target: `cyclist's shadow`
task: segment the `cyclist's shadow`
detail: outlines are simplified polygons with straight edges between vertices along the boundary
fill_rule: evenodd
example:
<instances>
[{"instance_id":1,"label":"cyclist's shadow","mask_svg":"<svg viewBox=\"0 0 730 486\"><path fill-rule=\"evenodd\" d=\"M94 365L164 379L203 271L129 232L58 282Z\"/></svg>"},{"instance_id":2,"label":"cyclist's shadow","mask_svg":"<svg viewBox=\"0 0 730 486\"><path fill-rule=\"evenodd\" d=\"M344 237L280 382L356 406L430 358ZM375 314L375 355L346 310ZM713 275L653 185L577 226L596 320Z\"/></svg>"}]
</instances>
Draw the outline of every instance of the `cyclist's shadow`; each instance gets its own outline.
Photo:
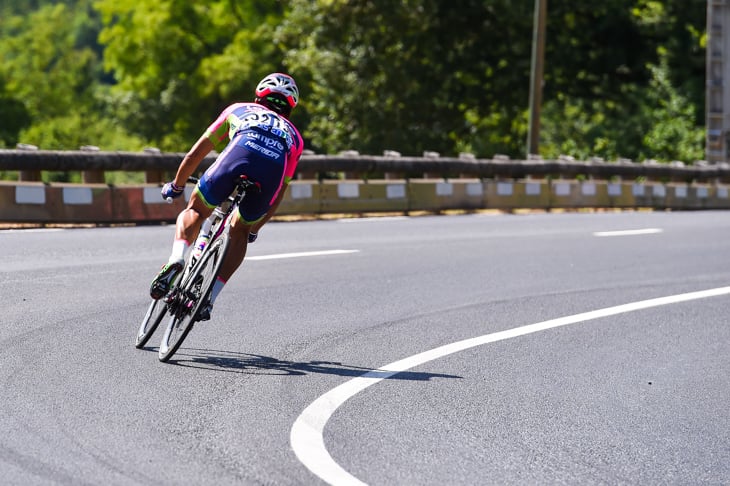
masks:
<instances>
[{"instance_id":1,"label":"cyclist's shadow","mask_svg":"<svg viewBox=\"0 0 730 486\"><path fill-rule=\"evenodd\" d=\"M228 351L188 348L183 348L178 351L168 363L186 367L246 374L291 375L322 374L329 374L341 376L357 377L367 373L377 378L378 370L329 361L312 361L306 362L288 361L266 356ZM433 378L463 378L459 376L434 373L403 371L395 374L389 371L383 371L383 376L392 379L427 381Z\"/></svg>"}]
</instances>

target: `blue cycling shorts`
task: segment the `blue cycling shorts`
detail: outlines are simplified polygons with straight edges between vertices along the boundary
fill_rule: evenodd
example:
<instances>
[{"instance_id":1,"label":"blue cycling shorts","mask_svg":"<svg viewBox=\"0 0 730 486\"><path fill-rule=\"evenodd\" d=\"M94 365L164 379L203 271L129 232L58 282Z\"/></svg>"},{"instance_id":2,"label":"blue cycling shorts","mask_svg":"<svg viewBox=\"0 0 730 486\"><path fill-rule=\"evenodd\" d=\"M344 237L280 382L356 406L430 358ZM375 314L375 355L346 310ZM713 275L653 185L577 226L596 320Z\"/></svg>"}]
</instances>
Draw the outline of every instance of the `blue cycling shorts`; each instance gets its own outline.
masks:
<instances>
[{"instance_id":1,"label":"blue cycling shorts","mask_svg":"<svg viewBox=\"0 0 730 486\"><path fill-rule=\"evenodd\" d=\"M212 208L223 202L233 191L240 176L245 175L251 180L259 183L261 187L261 192L249 191L239 206L239 214L244 223L254 223L262 218L268 212L280 191L284 178L285 154L270 150L262 151L262 147L258 144L251 142L251 138L244 133L236 136L219 156L212 166L206 170L200 179L196 189L206 205Z\"/></svg>"}]
</instances>

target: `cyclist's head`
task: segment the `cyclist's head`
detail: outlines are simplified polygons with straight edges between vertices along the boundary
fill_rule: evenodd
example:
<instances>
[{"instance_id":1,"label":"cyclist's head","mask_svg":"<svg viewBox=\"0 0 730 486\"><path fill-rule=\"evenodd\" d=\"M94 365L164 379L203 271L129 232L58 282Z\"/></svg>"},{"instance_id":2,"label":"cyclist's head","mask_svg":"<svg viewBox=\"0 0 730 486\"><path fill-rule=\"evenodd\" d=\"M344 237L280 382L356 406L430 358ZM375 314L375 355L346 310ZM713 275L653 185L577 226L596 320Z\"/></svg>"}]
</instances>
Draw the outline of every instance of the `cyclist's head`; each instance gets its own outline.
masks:
<instances>
[{"instance_id":1,"label":"cyclist's head","mask_svg":"<svg viewBox=\"0 0 730 486\"><path fill-rule=\"evenodd\" d=\"M287 74L279 73L272 73L263 78L255 89L255 101L280 114L286 117L290 115L292 109L297 105L299 98L299 92L296 84L293 78Z\"/></svg>"}]
</instances>

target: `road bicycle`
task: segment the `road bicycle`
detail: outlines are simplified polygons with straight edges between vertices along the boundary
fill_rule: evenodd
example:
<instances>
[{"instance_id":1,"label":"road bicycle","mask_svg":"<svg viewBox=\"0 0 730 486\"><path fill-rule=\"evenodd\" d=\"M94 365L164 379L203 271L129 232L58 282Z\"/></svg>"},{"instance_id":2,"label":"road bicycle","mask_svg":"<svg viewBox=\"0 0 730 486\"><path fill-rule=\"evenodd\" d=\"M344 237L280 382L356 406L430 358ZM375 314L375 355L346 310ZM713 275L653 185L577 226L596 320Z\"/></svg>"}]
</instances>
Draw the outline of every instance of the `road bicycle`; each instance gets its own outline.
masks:
<instances>
[{"instance_id":1,"label":"road bicycle","mask_svg":"<svg viewBox=\"0 0 730 486\"><path fill-rule=\"evenodd\" d=\"M207 307L213 286L229 246L229 233L231 216L249 191L260 191L260 185L242 175L233 192L226 201L214 209L213 214L203 222L197 242L201 241L200 236L204 236L207 242L198 257L194 247L189 253L183 272L175 281L166 295L160 299L151 302L138 330L135 346L140 349L146 344L166 315L170 317L159 347L159 361L166 362L176 353L195 323L201 320L201 311ZM197 183L197 179L189 177L189 182Z\"/></svg>"}]
</instances>

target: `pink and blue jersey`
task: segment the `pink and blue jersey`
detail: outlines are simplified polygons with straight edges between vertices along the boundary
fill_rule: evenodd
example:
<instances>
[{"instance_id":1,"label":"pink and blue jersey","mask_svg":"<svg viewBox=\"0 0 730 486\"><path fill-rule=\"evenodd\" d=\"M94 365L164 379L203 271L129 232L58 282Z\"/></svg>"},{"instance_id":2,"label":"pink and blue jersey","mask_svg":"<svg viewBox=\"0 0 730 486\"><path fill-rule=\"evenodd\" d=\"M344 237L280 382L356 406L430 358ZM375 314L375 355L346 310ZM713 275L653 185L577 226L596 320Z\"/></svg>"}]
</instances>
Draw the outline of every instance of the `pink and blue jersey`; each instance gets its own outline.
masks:
<instances>
[{"instance_id":1,"label":"pink and blue jersey","mask_svg":"<svg viewBox=\"0 0 730 486\"><path fill-rule=\"evenodd\" d=\"M285 165L284 172L284 182L289 183L293 178L304 147L303 139L295 126L285 118L256 103L236 103L227 107L208 128L205 133L218 152L222 152L237 135L246 132L245 146L250 150L257 152L268 158L277 159L283 156Z\"/></svg>"},{"instance_id":2,"label":"pink and blue jersey","mask_svg":"<svg viewBox=\"0 0 730 486\"><path fill-rule=\"evenodd\" d=\"M232 192L239 177L243 175L260 184L260 191L248 193L238 208L242 220L246 222L257 222L271 208L283 187L292 180L303 149L303 140L295 126L285 118L261 105L254 103L236 103L227 107L209 127L204 134L213 144L219 155L216 160L200 177L196 190L208 207L214 207L222 202Z\"/></svg>"}]
</instances>

